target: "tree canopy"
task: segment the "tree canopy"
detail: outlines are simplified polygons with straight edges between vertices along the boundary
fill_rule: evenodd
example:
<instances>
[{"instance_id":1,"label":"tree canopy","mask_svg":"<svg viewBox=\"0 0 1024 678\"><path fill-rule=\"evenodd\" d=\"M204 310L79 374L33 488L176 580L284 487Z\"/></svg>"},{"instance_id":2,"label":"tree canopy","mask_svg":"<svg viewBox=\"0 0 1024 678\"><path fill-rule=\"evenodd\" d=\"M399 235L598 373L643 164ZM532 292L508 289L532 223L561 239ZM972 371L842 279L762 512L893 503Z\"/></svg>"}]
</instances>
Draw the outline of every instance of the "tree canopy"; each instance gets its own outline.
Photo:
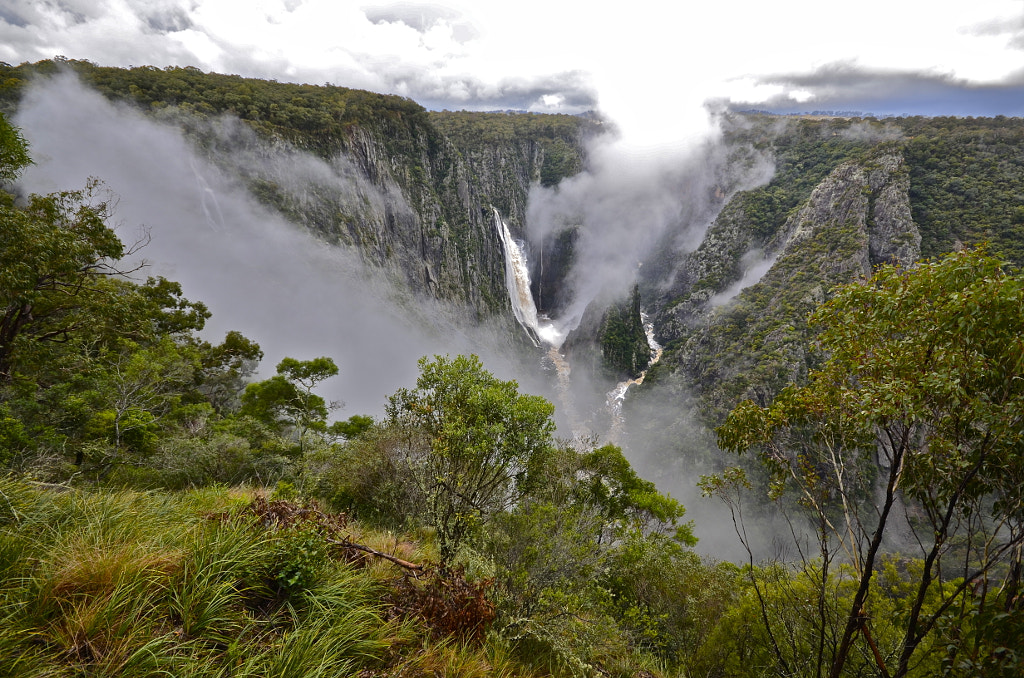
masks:
<instances>
[{"instance_id":1,"label":"tree canopy","mask_svg":"<svg viewBox=\"0 0 1024 678\"><path fill-rule=\"evenodd\" d=\"M480 522L496 512L507 509L534 484L540 481L535 474L542 470L545 456L550 453L554 407L540 396L519 394L517 382L500 380L484 369L478 357L461 355L454 358L437 356L419 361L421 372L414 389L401 389L390 397L386 410L389 423L402 426L423 436L425 472L423 477L431 514L438 530L442 559L450 559Z\"/></svg>"},{"instance_id":2,"label":"tree canopy","mask_svg":"<svg viewBox=\"0 0 1024 678\"><path fill-rule=\"evenodd\" d=\"M840 676L870 603L871 583L885 546L919 550L922 564L902 623L903 639L895 652L894 676L907 675L916 650L955 607L981 612L994 607L1012 608L1020 585L1020 547L1024 536L1024 275L980 249L958 251L907 270L894 266L881 267L869 281L845 286L811 318L822 329L818 342L827 359L804 386L790 385L766 408L745 400L718 430L720 447L737 452L758 448L778 493L791 486L815 519L826 563L833 548L841 550L855 569L858 584L842 624L843 631L831 659L830 675ZM902 524L914 534L909 543L900 544L895 533ZM997 574L1007 577L989 599L989 578Z\"/></svg>"}]
</instances>

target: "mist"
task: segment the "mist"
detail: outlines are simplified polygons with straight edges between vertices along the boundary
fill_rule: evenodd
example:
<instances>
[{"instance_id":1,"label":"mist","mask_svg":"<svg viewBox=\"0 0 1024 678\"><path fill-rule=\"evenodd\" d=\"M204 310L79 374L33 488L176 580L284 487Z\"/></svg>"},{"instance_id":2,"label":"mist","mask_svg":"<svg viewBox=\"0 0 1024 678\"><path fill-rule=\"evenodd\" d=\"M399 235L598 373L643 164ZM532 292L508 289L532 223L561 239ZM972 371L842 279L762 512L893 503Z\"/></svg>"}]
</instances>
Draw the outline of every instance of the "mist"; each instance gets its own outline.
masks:
<instances>
[{"instance_id":1,"label":"mist","mask_svg":"<svg viewBox=\"0 0 1024 678\"><path fill-rule=\"evenodd\" d=\"M722 291L715 294L708 301L708 305L713 307L724 305L733 299L744 289L758 283L774 264L778 256L778 252L767 257L761 249L754 249L742 255L740 263L743 270L741 278Z\"/></svg>"},{"instance_id":2,"label":"mist","mask_svg":"<svg viewBox=\"0 0 1024 678\"><path fill-rule=\"evenodd\" d=\"M212 313L202 337L219 344L228 330L237 330L259 343L265 353L259 376L270 376L283 356L305 359L330 355L340 367L340 375L325 382L320 389L325 398L345 403L335 418L361 414L381 415L388 394L415 382L420 356L476 352L496 377L521 379L523 389L542 390L542 379L522 370L511 351L502 350L500 331L461 326L458 315L392 285L380 272L363 265L356 253L320 241L259 204L240 182L196 153L178 127L158 123L125 106L112 104L69 74L35 83L27 92L14 122L24 131L35 164L25 172L19 187L27 192L43 193L81 188L89 177L98 177L116 197L115 230L126 245L148 236L152 241L138 253L149 264L135 277L162 276L181 283L186 298L206 303ZM253 173L277 177L290 175L376 202L402 200L400 195L386 195L355 176L342 158L332 165L298 152L262 159L244 142L227 165L251 163ZM231 132L231 120L216 123Z\"/></svg>"},{"instance_id":3,"label":"mist","mask_svg":"<svg viewBox=\"0 0 1024 678\"><path fill-rule=\"evenodd\" d=\"M287 147L268 152L245 126L229 117L212 121L202 133L218 158L216 165L195 150L173 115L164 123L108 101L69 74L36 83L27 92L14 122L24 130L35 163L22 178L21 189L41 193L78 188L95 175L117 196L116 231L127 244L147 235L152 240L140 253L149 264L139 275L160 275L181 283L187 298L207 304L212 314L202 335L218 343L228 330L237 330L259 343L266 353L259 376L270 376L283 356L305 359L326 355L337 361L341 374L321 385L324 397L345 403L335 418L361 414L381 415L388 395L415 382L421 355L475 353L496 377L517 379L523 392L540 394L559 404L558 418L568 416L538 358L511 350L507 328L472 327L459 319L458 309L442 308L387 280L379 270L366 266L355 251L323 242L258 203L238 177L257 177L282 185L292 194L323 189L344 202L403 212L409 210L397 188L372 185L342 156L328 162ZM589 168L553 189L533 188L528 208L527 236L534 240L568 224L581 225L576 262L568 281L574 288L574 302L566 318L577 319L587 304L627 293L645 259L667 246L677 254L694 250L730 193L768 181L772 166L761 158L733 164L713 127L701 140L668 153L650 154L613 137L591 148ZM650 442L637 435L623 442L624 450L643 475L683 502L696 520L701 552L739 560L727 515L695 490L698 473L650 454ZM573 391L588 391L593 399L579 398L586 427L599 436L604 389L581 372L573 375ZM676 393L644 396L645 408L680 408L686 400ZM694 420L678 433L678 446L698 445L706 432Z\"/></svg>"},{"instance_id":4,"label":"mist","mask_svg":"<svg viewBox=\"0 0 1024 678\"><path fill-rule=\"evenodd\" d=\"M565 280L568 288L561 296L572 300L554 324L564 333L577 327L585 309L594 302L605 304L625 296L637 280L644 263L654 255L678 263L682 255L697 249L721 208L737 190L746 190L769 182L775 170L770 159L750 149L727 149L723 141L719 118L710 114L704 123L677 121L677 128L664 130L666 145L657 150L632 136L609 134L590 141L586 170L552 187L532 187L527 214L527 238L534 244L565 228L578 227L579 236L575 246L572 268ZM745 162L737 162L736 153L746 153Z\"/></svg>"}]
</instances>

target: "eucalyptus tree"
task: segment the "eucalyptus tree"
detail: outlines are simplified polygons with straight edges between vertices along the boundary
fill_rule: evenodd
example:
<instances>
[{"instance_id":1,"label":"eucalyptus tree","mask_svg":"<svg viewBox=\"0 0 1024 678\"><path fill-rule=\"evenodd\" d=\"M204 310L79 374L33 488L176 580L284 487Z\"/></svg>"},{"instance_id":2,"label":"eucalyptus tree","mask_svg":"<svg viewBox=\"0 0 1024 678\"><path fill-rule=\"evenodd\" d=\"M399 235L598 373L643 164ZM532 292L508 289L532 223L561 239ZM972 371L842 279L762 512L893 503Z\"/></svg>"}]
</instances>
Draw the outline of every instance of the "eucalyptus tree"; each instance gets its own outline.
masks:
<instances>
[{"instance_id":1,"label":"eucalyptus tree","mask_svg":"<svg viewBox=\"0 0 1024 678\"><path fill-rule=\"evenodd\" d=\"M308 432L313 431L322 432L327 430L326 421L330 411L340 406L336 403L330 403L313 391L321 382L338 374L339 369L330 357L320 357L305 361L286 357L277 366L277 374L265 380L248 384L241 398L241 414L250 416L280 431L292 431L299 444L300 453L306 450Z\"/></svg>"},{"instance_id":2,"label":"eucalyptus tree","mask_svg":"<svg viewBox=\"0 0 1024 678\"><path fill-rule=\"evenodd\" d=\"M803 386L789 386L765 408L748 401L741 403L718 430L720 447L739 453L755 448L771 475L776 495L792 489L814 517L824 564L839 553L854 573L854 595L837 598L846 608L831 639L822 631L817 645L822 664L833 678L842 675L858 635L868 640L873 580L886 547L915 550L920 560L907 571L913 573L904 611L894 620L902 637L893 647L872 648L878 668L885 675L906 676L919 648L955 616L957 629L993 610L1020 615L1021 546L1024 541L1024 276L981 249L959 251L907 270L894 266L881 267L869 281L844 286L812 316L812 323L822 329L817 342L827 358ZM968 630L947 641L950 655L995 652L977 645L967 653ZM896 528L910 533L907 543L897 544Z\"/></svg>"},{"instance_id":3,"label":"eucalyptus tree","mask_svg":"<svg viewBox=\"0 0 1024 678\"><path fill-rule=\"evenodd\" d=\"M478 357L461 355L453 358L439 356L419 360L420 373L414 389L401 389L391 396L386 407L387 424L408 431L409 452L417 458L430 521L436 526L442 561L449 561L480 525L497 513L509 509L537 482L552 448L554 406L541 396L519 394L517 382L500 380L484 369Z\"/></svg>"}]
</instances>

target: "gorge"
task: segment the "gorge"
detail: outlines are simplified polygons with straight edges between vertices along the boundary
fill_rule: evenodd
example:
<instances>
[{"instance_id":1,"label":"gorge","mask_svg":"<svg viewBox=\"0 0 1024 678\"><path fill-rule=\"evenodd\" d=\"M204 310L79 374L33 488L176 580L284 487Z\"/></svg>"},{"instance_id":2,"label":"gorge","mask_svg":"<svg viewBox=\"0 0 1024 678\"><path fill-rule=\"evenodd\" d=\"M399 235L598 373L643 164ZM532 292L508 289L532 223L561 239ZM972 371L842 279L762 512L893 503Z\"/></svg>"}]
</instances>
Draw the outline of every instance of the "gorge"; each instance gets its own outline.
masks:
<instances>
[{"instance_id":1,"label":"gorge","mask_svg":"<svg viewBox=\"0 0 1024 678\"><path fill-rule=\"evenodd\" d=\"M705 135L664 149L631 145L601 116L429 111L409 99L330 85L298 85L177 68L111 68L60 58L0 68L0 461L0 663L1 675L555 676L572 677L1018 675L1024 587L1024 275L1024 120L791 116L714 111Z\"/></svg>"},{"instance_id":2,"label":"gorge","mask_svg":"<svg viewBox=\"0 0 1024 678\"><path fill-rule=\"evenodd\" d=\"M336 356L344 376L329 397L346 403L345 413L379 413L384 395L409 380L421 355L477 352L491 369L554 399L558 370L538 370L551 344L572 363L572 395L580 427L595 432L608 430L605 397L616 383L638 377L651 358L640 307L648 314L663 356L623 402L623 444L650 474L675 492L674 479L692 478L720 462L710 431L744 397L765 403L788 382L802 379L815 358L807 353L806 315L838 284L856 279L884 261L909 261L985 240L1010 260L1022 261L1021 217L1014 197L1024 164L1010 149L1024 134L1019 120L788 118L724 113L717 120L716 134L682 153L642 167L614 151L614 130L594 116L428 112L412 101L341 88L289 85L182 69L110 69L79 61L3 67L2 107L24 129L38 160L25 176L24 190L54 190L97 174L120 199L118 217L128 230L145 224L152 241L143 253L156 272L181 281L188 295L206 300L214 311L213 334L233 327L260 337L271 363L285 354ZM958 176L951 158L969 154L968 180ZM529 261L530 271L510 267L512 246Z\"/></svg>"}]
</instances>

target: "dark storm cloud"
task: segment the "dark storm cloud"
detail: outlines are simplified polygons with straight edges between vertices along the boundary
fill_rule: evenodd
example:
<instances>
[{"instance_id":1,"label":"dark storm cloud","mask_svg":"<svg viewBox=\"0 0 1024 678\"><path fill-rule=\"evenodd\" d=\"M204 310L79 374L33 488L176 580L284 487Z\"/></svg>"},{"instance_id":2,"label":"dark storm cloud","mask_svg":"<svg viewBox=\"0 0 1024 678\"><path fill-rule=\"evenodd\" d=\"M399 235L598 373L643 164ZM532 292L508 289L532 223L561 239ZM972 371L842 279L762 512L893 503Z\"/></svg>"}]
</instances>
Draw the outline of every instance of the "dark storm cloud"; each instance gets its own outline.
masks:
<instances>
[{"instance_id":1,"label":"dark storm cloud","mask_svg":"<svg viewBox=\"0 0 1024 678\"><path fill-rule=\"evenodd\" d=\"M886 71L863 69L848 63L835 63L806 74L779 74L758 78L757 84L783 86L787 92L763 102L732 102L730 107L735 110L755 109L784 114L819 111L853 111L873 115L1024 116L1024 70L999 83L975 83L947 74L906 71ZM811 93L811 98L795 96L795 92Z\"/></svg>"}]
</instances>

